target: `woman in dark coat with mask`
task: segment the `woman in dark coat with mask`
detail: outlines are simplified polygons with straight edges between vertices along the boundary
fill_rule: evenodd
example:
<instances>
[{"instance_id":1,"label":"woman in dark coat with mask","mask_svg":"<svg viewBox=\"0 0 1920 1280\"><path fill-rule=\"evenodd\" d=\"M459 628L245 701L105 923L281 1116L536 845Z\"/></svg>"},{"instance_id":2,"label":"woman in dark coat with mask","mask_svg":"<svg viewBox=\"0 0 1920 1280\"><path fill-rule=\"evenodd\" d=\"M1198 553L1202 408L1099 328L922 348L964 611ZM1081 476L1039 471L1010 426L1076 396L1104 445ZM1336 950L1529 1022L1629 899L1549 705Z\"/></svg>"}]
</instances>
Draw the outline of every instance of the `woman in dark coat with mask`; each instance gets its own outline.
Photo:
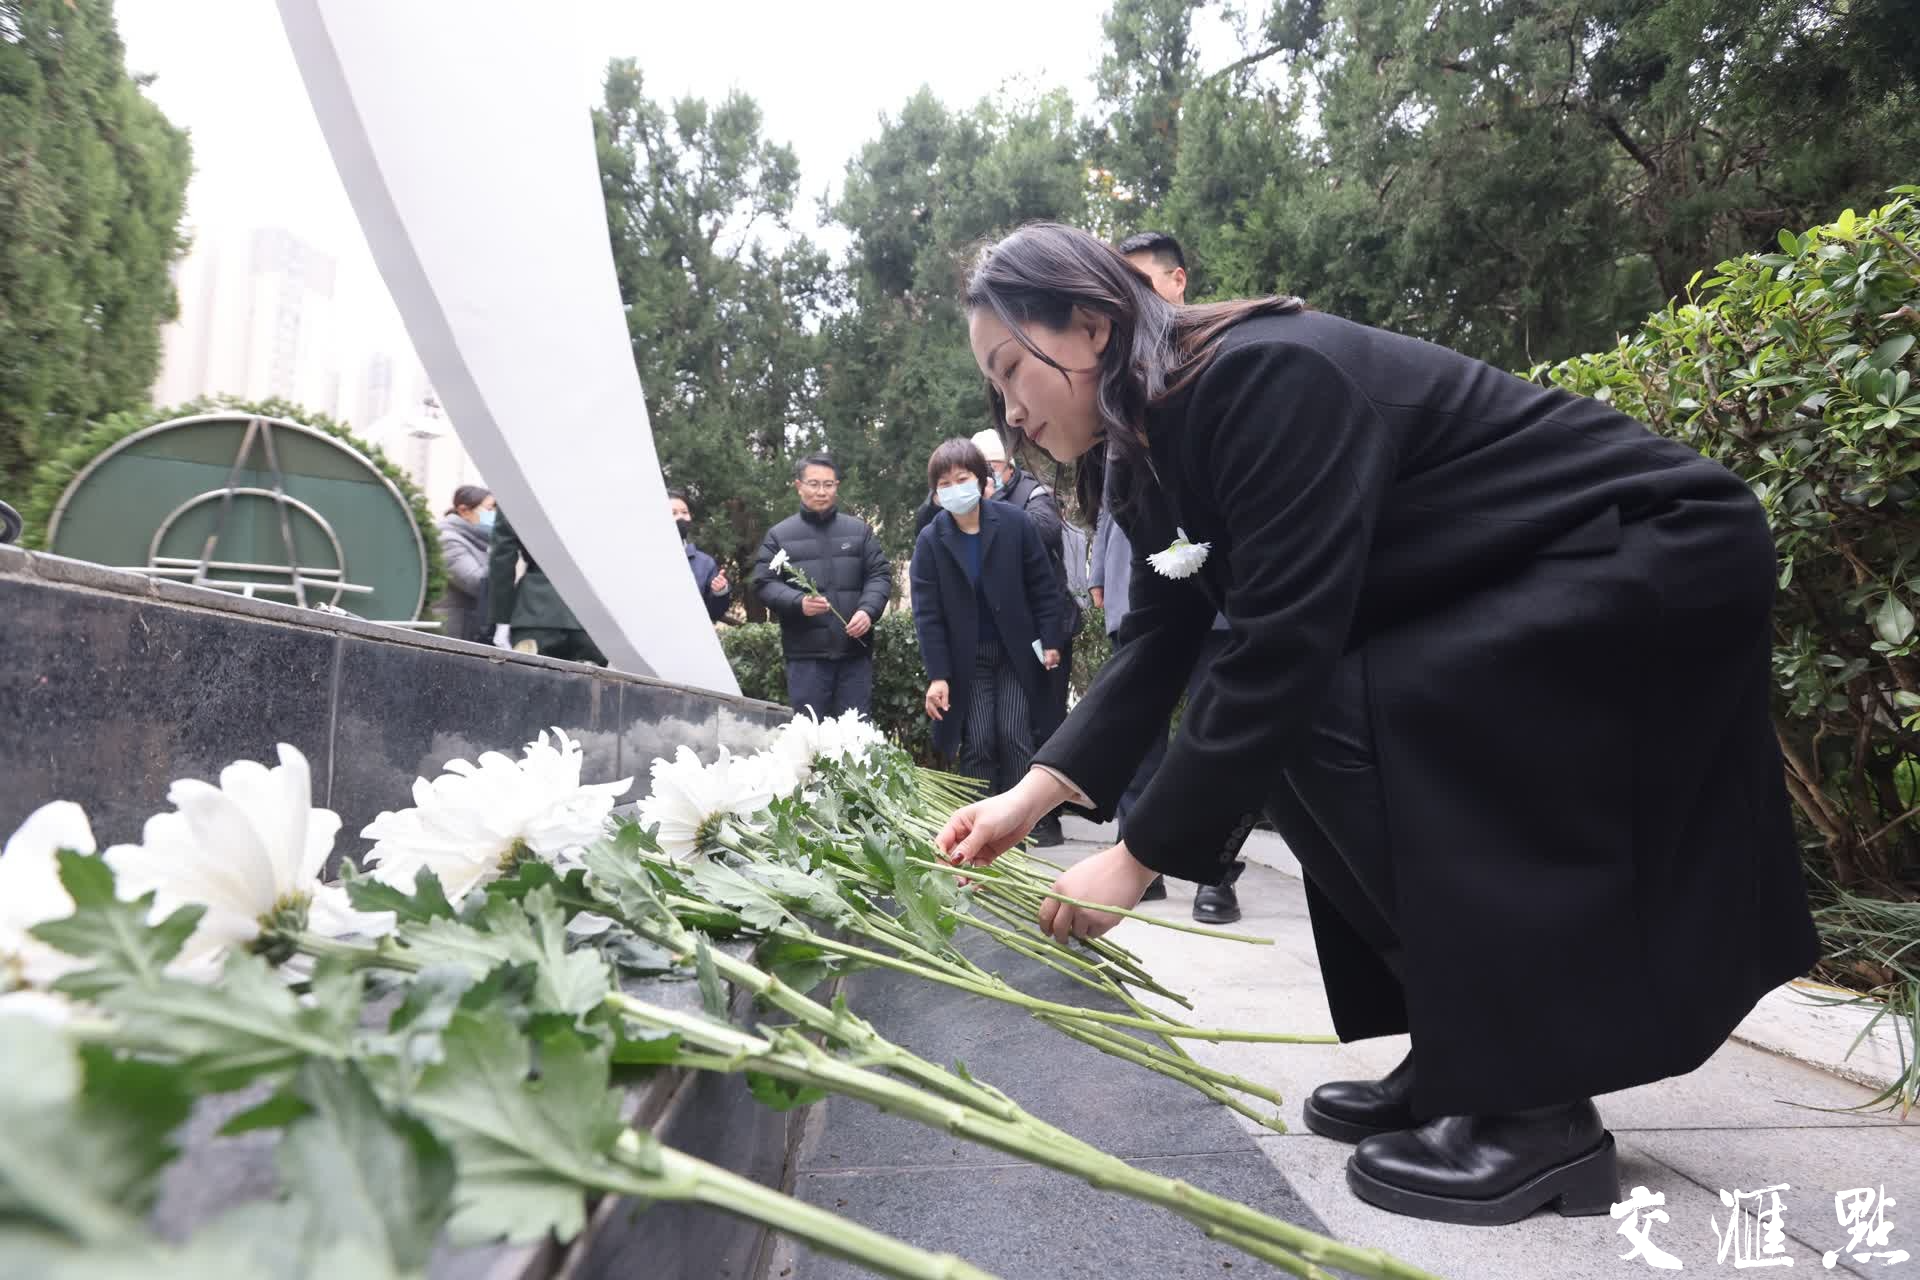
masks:
<instances>
[{"instance_id":1,"label":"woman in dark coat with mask","mask_svg":"<svg viewBox=\"0 0 1920 1280\"><path fill-rule=\"evenodd\" d=\"M915 629L929 681L924 707L934 722L934 748L948 757L957 754L960 771L988 782L997 793L1026 776L1037 734L1051 732L1056 722L1046 719L1045 675L1060 662L1064 623L1060 595L1041 537L1024 514L1007 504L981 501L990 476L984 456L970 440L955 438L935 448L928 465L929 484L942 511L918 534L910 568Z\"/></svg>"},{"instance_id":2,"label":"woman in dark coat with mask","mask_svg":"<svg viewBox=\"0 0 1920 1280\"><path fill-rule=\"evenodd\" d=\"M491 642L487 603L490 538L495 515L495 500L490 491L480 486L462 485L455 492L452 505L437 524L447 575L447 589L438 604L444 636L483 644Z\"/></svg>"},{"instance_id":3,"label":"woman in dark coat with mask","mask_svg":"<svg viewBox=\"0 0 1920 1280\"><path fill-rule=\"evenodd\" d=\"M1605 1213L1618 1196L1613 1145L1590 1098L1697 1068L1767 990L1808 970L1817 953L1769 710L1773 547L1763 510L1726 469L1595 401L1540 387L1445 349L1316 313L1287 298L1174 308L1108 246L1071 228L1035 224L986 250L968 285L971 345L1003 424L1061 461L1077 460L1084 508L1107 505L1137 550L1125 642L1013 791L956 812L938 842L958 862L990 861L1063 798L1108 814L1176 700L1217 608L1230 626L1159 772L1130 812L1126 841L1075 865L1059 881L1063 895L1130 908L1156 873L1216 882L1263 811L1300 858L1334 1026L1345 1040L1410 1032L1411 1055L1384 1080L1324 1084L1305 1105L1309 1128L1359 1145L1347 1168L1354 1192L1390 1210L1439 1220L1498 1224L1554 1204L1564 1213ZM1058 938L1102 933L1118 917L1050 900L1040 923Z\"/></svg>"}]
</instances>

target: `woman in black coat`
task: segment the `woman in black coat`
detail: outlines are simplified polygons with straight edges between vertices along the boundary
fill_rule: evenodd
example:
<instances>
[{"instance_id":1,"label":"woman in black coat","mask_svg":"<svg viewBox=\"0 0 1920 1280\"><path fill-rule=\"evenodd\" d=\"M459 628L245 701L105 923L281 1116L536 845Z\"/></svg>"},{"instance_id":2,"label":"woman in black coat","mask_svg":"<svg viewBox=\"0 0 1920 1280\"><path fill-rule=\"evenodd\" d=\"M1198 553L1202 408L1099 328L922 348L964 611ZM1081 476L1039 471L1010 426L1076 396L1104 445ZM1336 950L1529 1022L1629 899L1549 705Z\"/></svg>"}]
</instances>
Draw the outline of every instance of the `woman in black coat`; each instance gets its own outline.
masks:
<instances>
[{"instance_id":1,"label":"woman in black coat","mask_svg":"<svg viewBox=\"0 0 1920 1280\"><path fill-rule=\"evenodd\" d=\"M1271 299L1175 308L1105 244L1063 226L1030 225L985 252L969 283L970 340L1000 419L1060 461L1078 459L1084 506L1107 504L1137 550L1125 642L1013 791L956 812L938 841L957 862L990 861L1063 798L1108 814L1176 700L1217 608L1231 626L1157 775L1129 814L1127 840L1069 869L1057 886L1065 896L1130 908L1156 874L1216 882L1264 811L1301 861L1329 1003L1343 1039L1410 1032L1411 1055L1384 1080L1324 1084L1305 1105L1309 1128L1359 1145L1347 1168L1355 1193L1390 1210L1447 1221L1510 1222L1544 1205L1601 1214L1618 1198L1613 1148L1590 1097L1694 1069L1765 992L1809 969L1817 954L1768 706L1773 549L1763 511L1741 480L1599 402L1534 385L1451 351ZM1060 939L1104 932L1118 917L1049 901L1040 924Z\"/></svg>"},{"instance_id":2,"label":"woman in black coat","mask_svg":"<svg viewBox=\"0 0 1920 1280\"><path fill-rule=\"evenodd\" d=\"M1006 504L982 501L990 476L984 456L970 440L955 438L936 447L929 461L929 484L942 510L918 535L910 569L915 628L929 681L924 707L934 721L933 746L944 755L958 755L961 772L988 781L997 794L1018 782L1028 771L1037 735L1051 733L1057 722L1048 717L1044 674L1059 664L1063 625L1060 595L1040 536L1023 512Z\"/></svg>"}]
</instances>

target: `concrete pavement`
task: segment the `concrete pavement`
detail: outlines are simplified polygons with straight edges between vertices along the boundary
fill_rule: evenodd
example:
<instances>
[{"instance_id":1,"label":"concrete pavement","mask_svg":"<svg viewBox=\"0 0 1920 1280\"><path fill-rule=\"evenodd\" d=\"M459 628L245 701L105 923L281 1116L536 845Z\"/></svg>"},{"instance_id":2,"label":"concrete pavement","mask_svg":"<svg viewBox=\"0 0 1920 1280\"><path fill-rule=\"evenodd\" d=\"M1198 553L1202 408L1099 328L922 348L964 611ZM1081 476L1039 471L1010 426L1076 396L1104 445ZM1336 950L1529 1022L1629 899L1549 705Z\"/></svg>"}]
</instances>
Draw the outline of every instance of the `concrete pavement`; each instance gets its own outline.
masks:
<instances>
[{"instance_id":1,"label":"concrete pavement","mask_svg":"<svg viewBox=\"0 0 1920 1280\"><path fill-rule=\"evenodd\" d=\"M1639 1185L1665 1197L1666 1222L1641 1220L1652 1242L1691 1271L1790 1268L1824 1272L1823 1254L1849 1243L1835 1207L1837 1192L1884 1186L1883 1222L1894 1224L1880 1243L1860 1247L1877 1255L1904 1248L1909 1261L1858 1263L1843 1253L1832 1268L1836 1274L1920 1276L1920 1122L1826 1110L1860 1103L1872 1092L1795 1061L1731 1041L1696 1073L1597 1099L1620 1149L1623 1196ZM1614 1280L1655 1270L1644 1258L1622 1260L1635 1247L1611 1217L1563 1219L1549 1210L1510 1228L1466 1228L1421 1222L1378 1211L1354 1198L1344 1183L1349 1147L1309 1134L1299 1120L1300 1100L1323 1080L1379 1076L1403 1057L1407 1040L1398 1037L1338 1046L1192 1045L1197 1058L1281 1089L1291 1134L1275 1135L1237 1118L1300 1197L1335 1237L1381 1247L1443 1276ZM1254 856L1238 886L1245 917L1235 929L1275 939L1276 946L1254 948L1125 922L1113 935L1144 958L1157 978L1194 999L1190 1020L1202 1025L1331 1033L1298 870L1275 837L1256 833ZM1722 1251L1713 1222L1725 1231L1731 1215L1720 1195L1781 1186L1778 1251L1761 1253L1764 1235ZM1112 833L1069 818L1067 860L1097 850ZM1168 919L1189 920L1193 886L1169 881L1170 898L1144 908Z\"/></svg>"}]
</instances>

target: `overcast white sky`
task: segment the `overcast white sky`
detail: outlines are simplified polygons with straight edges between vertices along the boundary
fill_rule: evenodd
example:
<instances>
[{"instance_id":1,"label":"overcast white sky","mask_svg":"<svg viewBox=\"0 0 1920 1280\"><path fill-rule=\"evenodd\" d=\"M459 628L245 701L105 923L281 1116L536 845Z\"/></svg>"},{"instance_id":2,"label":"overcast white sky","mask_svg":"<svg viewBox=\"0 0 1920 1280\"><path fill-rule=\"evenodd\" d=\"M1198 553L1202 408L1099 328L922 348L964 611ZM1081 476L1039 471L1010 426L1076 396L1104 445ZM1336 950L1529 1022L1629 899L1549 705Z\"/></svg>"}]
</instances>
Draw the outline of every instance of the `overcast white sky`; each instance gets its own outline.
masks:
<instances>
[{"instance_id":1,"label":"overcast white sky","mask_svg":"<svg viewBox=\"0 0 1920 1280\"><path fill-rule=\"evenodd\" d=\"M976 0L964 6L918 6L891 0L691 0L563 0L551 6L474 5L468 12L540 13L540 22L563 22L579 51L581 108L595 102L606 61L615 55L636 57L656 99L694 95L717 99L736 86L758 100L768 136L796 146L806 199L796 218L809 231L815 196L838 183L846 163L915 90L926 83L948 104L967 105L1010 84L1024 91L1066 85L1085 106L1101 51L1100 19L1111 0ZM119 0L116 9L130 69L157 76L148 92L174 122L191 130L196 173L189 193L188 223L202 236L272 224L285 227L340 257L343 294L370 294L365 322L385 328L392 322L357 225L308 104L274 4L267 0ZM1195 31L1209 65L1237 55L1231 34L1216 20Z\"/></svg>"}]
</instances>

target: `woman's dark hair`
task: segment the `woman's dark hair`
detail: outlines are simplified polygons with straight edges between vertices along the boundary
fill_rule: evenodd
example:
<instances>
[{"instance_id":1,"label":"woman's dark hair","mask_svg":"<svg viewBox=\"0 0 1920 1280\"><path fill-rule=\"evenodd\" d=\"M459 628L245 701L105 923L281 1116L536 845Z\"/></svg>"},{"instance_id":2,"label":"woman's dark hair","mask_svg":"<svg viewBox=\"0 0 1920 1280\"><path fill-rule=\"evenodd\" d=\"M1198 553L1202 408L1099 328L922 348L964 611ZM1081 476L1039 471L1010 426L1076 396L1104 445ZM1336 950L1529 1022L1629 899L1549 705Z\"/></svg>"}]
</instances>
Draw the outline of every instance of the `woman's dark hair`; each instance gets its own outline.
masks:
<instances>
[{"instance_id":1,"label":"woman's dark hair","mask_svg":"<svg viewBox=\"0 0 1920 1280\"><path fill-rule=\"evenodd\" d=\"M668 488L667 495L670 501L677 499L688 506L690 516L691 514L691 503L685 490L680 488Z\"/></svg>"},{"instance_id":2,"label":"woman's dark hair","mask_svg":"<svg viewBox=\"0 0 1920 1280\"><path fill-rule=\"evenodd\" d=\"M455 490L452 499L452 504L445 514L456 514L461 507L475 509L491 495L491 491L479 485L462 485Z\"/></svg>"},{"instance_id":3,"label":"woman's dark hair","mask_svg":"<svg viewBox=\"0 0 1920 1280\"><path fill-rule=\"evenodd\" d=\"M1112 330L1097 369L1096 404L1105 438L1078 462L1075 488L1083 513L1089 518L1100 509L1108 460L1125 467L1146 453L1148 411L1190 386L1214 359L1219 338L1235 324L1251 317L1300 311L1305 305L1295 297L1270 297L1177 307L1158 297L1147 277L1113 248L1092 235L1061 224L1038 222L1023 226L979 254L963 293L966 309L986 308L996 315L1028 352L1070 379L1073 375L1034 346L1021 327L1035 323L1055 331L1067 329L1075 307L1106 317ZM1025 437L1006 422L1004 398L987 386L994 420L1004 437L1024 443Z\"/></svg>"},{"instance_id":4,"label":"woman's dark hair","mask_svg":"<svg viewBox=\"0 0 1920 1280\"><path fill-rule=\"evenodd\" d=\"M982 451L967 437L955 437L944 441L932 452L928 465L929 493L937 493L940 478L955 467L964 467L976 477L984 494L988 481L988 465Z\"/></svg>"}]
</instances>

